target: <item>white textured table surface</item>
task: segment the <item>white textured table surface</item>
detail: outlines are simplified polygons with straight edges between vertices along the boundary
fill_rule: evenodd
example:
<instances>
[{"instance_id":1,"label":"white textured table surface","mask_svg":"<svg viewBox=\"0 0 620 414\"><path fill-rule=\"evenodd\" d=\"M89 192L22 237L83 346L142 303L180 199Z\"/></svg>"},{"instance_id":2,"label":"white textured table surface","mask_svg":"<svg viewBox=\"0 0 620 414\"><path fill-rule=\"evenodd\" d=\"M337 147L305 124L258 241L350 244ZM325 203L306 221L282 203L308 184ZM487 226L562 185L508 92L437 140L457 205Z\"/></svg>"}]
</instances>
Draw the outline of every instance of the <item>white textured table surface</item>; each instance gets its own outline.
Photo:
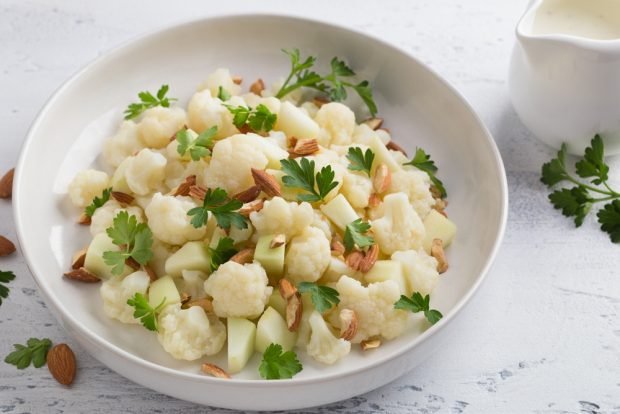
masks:
<instances>
[{"instance_id":1,"label":"white textured table surface","mask_svg":"<svg viewBox=\"0 0 620 414\"><path fill-rule=\"evenodd\" d=\"M467 312L453 338L437 355L404 377L376 391L346 401L303 412L374 413L478 413L620 413L620 296L619 251L590 219L579 230L550 207L539 179L540 166L553 152L533 139L517 118L507 96L506 77L515 24L527 1L523 0L428 0L365 2L312 1L295 3L288 1L230 2L226 5L197 0L184 2L52 0L48 1L1 0L0 11L0 171L13 167L30 123L51 93L76 70L111 48L141 33L199 16L240 11L262 11L287 11L356 27L404 47L443 75L468 98L494 135L505 162L510 190L510 213L506 237L493 270ZM74 344L80 367L76 383L70 390L60 387L45 369L20 371L0 361L0 413L10 413L207 412L222 412L163 396L130 382L107 369ZM17 272L9 299L0 308L0 355L3 359L15 343L33 336L47 336L55 342L72 342L48 312L20 254L0 260L0 268ZM16 240L10 202L0 201L0 233Z\"/></svg>"}]
</instances>

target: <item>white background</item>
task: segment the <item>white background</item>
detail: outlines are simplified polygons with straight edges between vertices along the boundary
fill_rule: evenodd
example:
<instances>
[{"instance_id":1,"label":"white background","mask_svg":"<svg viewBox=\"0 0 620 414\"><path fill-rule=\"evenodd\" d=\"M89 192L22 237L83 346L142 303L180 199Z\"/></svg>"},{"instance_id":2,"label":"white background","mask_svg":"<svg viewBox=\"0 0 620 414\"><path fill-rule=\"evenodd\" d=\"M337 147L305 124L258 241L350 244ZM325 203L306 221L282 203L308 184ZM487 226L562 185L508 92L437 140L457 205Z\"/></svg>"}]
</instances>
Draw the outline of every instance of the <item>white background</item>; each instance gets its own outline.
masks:
<instances>
[{"instance_id":1,"label":"white background","mask_svg":"<svg viewBox=\"0 0 620 414\"><path fill-rule=\"evenodd\" d=\"M449 344L439 350L434 357L404 377L376 391L343 402L303 412L330 413L481 413L620 413L620 246L612 245L591 218L578 230L546 201L547 191L539 181L540 167L554 152L536 141L517 119L508 99L506 79L514 27L527 2L523 0L331 1L296 2L263 0L259 2L155 1L0 0L0 171L13 167L28 127L50 94L79 68L115 46L145 32L188 19L228 12L283 12L318 18L363 30L405 48L444 76L467 97L490 129L504 158L510 190L510 212L506 236L493 270L471 305ZM75 346L80 372L71 390L60 387L44 368L20 371L0 361L0 413L152 412L179 413L220 412L163 396L130 382L107 369L74 344L49 313L35 287L21 255L0 259L0 269L16 271L17 279L11 283L11 295L0 309L0 358L9 353L13 343L21 343L31 336L51 338L55 342L67 342ZM10 202L0 200L0 233L16 240Z\"/></svg>"}]
</instances>

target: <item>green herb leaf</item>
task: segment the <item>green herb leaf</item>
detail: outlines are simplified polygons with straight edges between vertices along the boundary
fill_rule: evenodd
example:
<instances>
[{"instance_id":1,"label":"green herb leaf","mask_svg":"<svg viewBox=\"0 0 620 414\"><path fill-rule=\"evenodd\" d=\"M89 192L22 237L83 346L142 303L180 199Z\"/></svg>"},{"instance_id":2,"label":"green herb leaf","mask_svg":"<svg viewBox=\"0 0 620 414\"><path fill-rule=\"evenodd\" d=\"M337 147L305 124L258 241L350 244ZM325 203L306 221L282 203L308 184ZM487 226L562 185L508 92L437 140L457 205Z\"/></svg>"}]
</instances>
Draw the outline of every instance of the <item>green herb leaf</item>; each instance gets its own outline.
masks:
<instances>
[{"instance_id":1,"label":"green herb leaf","mask_svg":"<svg viewBox=\"0 0 620 414\"><path fill-rule=\"evenodd\" d=\"M612 202L605 205L597 214L598 220L601 225L601 229L609 234L611 240L615 243L620 243L620 200L617 199Z\"/></svg>"},{"instance_id":2,"label":"green herb leaf","mask_svg":"<svg viewBox=\"0 0 620 414\"><path fill-rule=\"evenodd\" d=\"M110 199L112 188L108 188L103 191L101 197L95 197L92 201L90 205L85 208L85 213L88 217L92 217L97 209L103 206Z\"/></svg>"},{"instance_id":3,"label":"green herb leaf","mask_svg":"<svg viewBox=\"0 0 620 414\"><path fill-rule=\"evenodd\" d=\"M145 295L136 292L133 297L127 300L127 304L135 309L133 314L134 318L139 319L142 325L150 331L158 331L158 325L157 318L159 314L164 307L167 298L163 298L161 303L157 307L153 308L149 303Z\"/></svg>"},{"instance_id":4,"label":"green herb leaf","mask_svg":"<svg viewBox=\"0 0 620 414\"><path fill-rule=\"evenodd\" d=\"M243 203L236 199L230 199L224 189L218 188L213 190L208 189L203 202L203 206L194 208L188 211L188 215L192 217L191 224L198 229L207 223L209 213L213 214L217 222L218 226L224 229L230 229L231 225L239 229L245 229L248 225L245 217L236 211L241 208Z\"/></svg>"},{"instance_id":5,"label":"green herb leaf","mask_svg":"<svg viewBox=\"0 0 620 414\"><path fill-rule=\"evenodd\" d=\"M104 261L107 265L112 267L112 273L115 275L121 275L125 267L125 260L132 258L142 265L146 265L151 260L153 253L151 249L153 241L152 233L146 223L137 223L137 218L126 211L120 211L114 219L112 227L106 229L106 232L114 244L120 247L120 251L110 251L104 252L103 257Z\"/></svg>"},{"instance_id":6,"label":"green herb leaf","mask_svg":"<svg viewBox=\"0 0 620 414\"><path fill-rule=\"evenodd\" d=\"M418 292L414 292L410 298L402 294L400 298L394 305L395 309L407 310L414 313L423 312L427 320L432 324L434 324L442 318L443 316L438 310L430 309L430 295L423 296Z\"/></svg>"},{"instance_id":7,"label":"green herb leaf","mask_svg":"<svg viewBox=\"0 0 620 414\"><path fill-rule=\"evenodd\" d=\"M586 148L583 159L576 163L576 172L580 177L585 178L595 177L591 181L594 185L599 185L608 180L608 175L609 167L605 164L604 157L604 145L600 135L596 135L591 141L591 146Z\"/></svg>"},{"instance_id":8,"label":"green herb leaf","mask_svg":"<svg viewBox=\"0 0 620 414\"><path fill-rule=\"evenodd\" d=\"M370 148L364 153L361 148L357 147L350 147L348 151L347 158L350 162L347 168L354 171L364 171L370 178L372 166L375 156L374 152Z\"/></svg>"},{"instance_id":9,"label":"green herb leaf","mask_svg":"<svg viewBox=\"0 0 620 414\"><path fill-rule=\"evenodd\" d=\"M224 237L219 240L217 245L215 249L209 247L210 257L210 267L212 272L218 269L220 265L225 263L230 260L230 258L236 254L238 250L234 248L234 240L228 237Z\"/></svg>"},{"instance_id":10,"label":"green herb leaf","mask_svg":"<svg viewBox=\"0 0 620 414\"><path fill-rule=\"evenodd\" d=\"M227 101L231 98L231 94L224 88L221 86L219 86L218 89L218 95L217 97L223 102Z\"/></svg>"},{"instance_id":11,"label":"green herb leaf","mask_svg":"<svg viewBox=\"0 0 620 414\"><path fill-rule=\"evenodd\" d=\"M183 129L177 132L176 139L178 143L177 148L178 155L184 156L189 151L192 160L198 161L202 158L211 154L211 150L213 146L213 139L217 133L217 126L214 126L206 130L196 136L194 132L186 129Z\"/></svg>"},{"instance_id":12,"label":"green herb leaf","mask_svg":"<svg viewBox=\"0 0 620 414\"><path fill-rule=\"evenodd\" d=\"M10 282L15 279L15 274L11 271L0 271L0 305L2 305L2 301L8 297L10 290L6 285Z\"/></svg>"},{"instance_id":13,"label":"green herb leaf","mask_svg":"<svg viewBox=\"0 0 620 414\"><path fill-rule=\"evenodd\" d=\"M135 118L142 114L146 110L158 106L169 107L171 102L175 101L178 99L165 97L170 87L167 85L162 85L158 91L155 98L149 91L141 91L138 95L140 102L136 103L131 103L124 112L126 120Z\"/></svg>"},{"instance_id":14,"label":"green herb leaf","mask_svg":"<svg viewBox=\"0 0 620 414\"><path fill-rule=\"evenodd\" d=\"M346 251L348 252L354 249L356 245L359 249L370 246L374 244L374 240L372 237L364 235L370 230L371 226L368 222L363 222L361 218L349 223L346 227L344 237L344 243Z\"/></svg>"},{"instance_id":15,"label":"green herb leaf","mask_svg":"<svg viewBox=\"0 0 620 414\"><path fill-rule=\"evenodd\" d=\"M562 210L562 214L568 217L574 217L574 222L576 227L580 227L592 206L592 200L589 196L587 189L578 186L568 189L564 189L558 190L550 194L548 198L556 209Z\"/></svg>"},{"instance_id":16,"label":"green herb leaf","mask_svg":"<svg viewBox=\"0 0 620 414\"><path fill-rule=\"evenodd\" d=\"M541 181L549 187L566 180L569 180L569 176L566 170L565 162L567 149L566 144L562 144L561 149L557 152L557 157L542 166L542 172Z\"/></svg>"},{"instance_id":17,"label":"green herb leaf","mask_svg":"<svg viewBox=\"0 0 620 414\"><path fill-rule=\"evenodd\" d=\"M311 299L315 308L318 312L323 313L339 303L340 301L338 291L330 287L316 284L311 282L302 282L297 285L298 292L303 293L308 293L311 295Z\"/></svg>"},{"instance_id":18,"label":"green herb leaf","mask_svg":"<svg viewBox=\"0 0 620 414\"><path fill-rule=\"evenodd\" d=\"M34 338L30 338L26 345L14 344L15 351L12 352L5 357L4 361L8 364L15 365L19 369L23 369L27 367L32 363L35 368L42 367L46 362L47 354L52 344L48 338L40 339Z\"/></svg>"},{"instance_id":19,"label":"green herb leaf","mask_svg":"<svg viewBox=\"0 0 620 414\"><path fill-rule=\"evenodd\" d=\"M277 120L277 114L271 112L268 107L263 104L259 104L255 109L243 106L234 106L225 104L225 106L233 116L233 123L238 129L242 129L246 125L253 131L259 133L265 133L272 130Z\"/></svg>"},{"instance_id":20,"label":"green herb leaf","mask_svg":"<svg viewBox=\"0 0 620 414\"><path fill-rule=\"evenodd\" d=\"M268 346L263 355L261 363L259 367L259 372L262 378L270 380L277 379L288 379L292 377L303 369L302 365L297 358L296 352L290 351L284 352L281 345L272 343Z\"/></svg>"},{"instance_id":21,"label":"green herb leaf","mask_svg":"<svg viewBox=\"0 0 620 414\"><path fill-rule=\"evenodd\" d=\"M402 165L411 165L422 171L426 172L429 176L432 183L438 189L441 194L442 198L446 198L447 194L446 190L442 182L437 178L435 174L438 169L428 153L427 155L422 148L416 148L416 152L412 160Z\"/></svg>"},{"instance_id":22,"label":"green herb leaf","mask_svg":"<svg viewBox=\"0 0 620 414\"><path fill-rule=\"evenodd\" d=\"M297 196L299 201L316 202L324 200L328 193L338 186L338 182L334 181L335 173L329 165L322 168L320 172L315 174L315 162L306 158L302 158L298 160L294 159L284 159L280 160L282 170L286 174L282 178L282 182L286 187L299 188L310 194L301 194ZM316 179L316 187L318 191L314 188Z\"/></svg>"}]
</instances>

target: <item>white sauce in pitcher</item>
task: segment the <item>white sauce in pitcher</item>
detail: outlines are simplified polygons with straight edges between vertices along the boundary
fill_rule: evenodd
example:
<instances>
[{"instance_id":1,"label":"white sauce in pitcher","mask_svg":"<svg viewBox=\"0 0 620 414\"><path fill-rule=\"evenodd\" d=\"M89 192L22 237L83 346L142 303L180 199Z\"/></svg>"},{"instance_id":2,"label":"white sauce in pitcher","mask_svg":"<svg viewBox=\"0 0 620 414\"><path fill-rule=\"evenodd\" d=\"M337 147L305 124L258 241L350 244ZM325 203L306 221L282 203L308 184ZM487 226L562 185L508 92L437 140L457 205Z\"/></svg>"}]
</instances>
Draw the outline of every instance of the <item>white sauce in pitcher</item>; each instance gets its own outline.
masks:
<instances>
[{"instance_id":1,"label":"white sauce in pitcher","mask_svg":"<svg viewBox=\"0 0 620 414\"><path fill-rule=\"evenodd\" d=\"M620 0L544 0L535 13L532 28L532 34L542 35L547 34L564 34L602 40L620 39Z\"/></svg>"}]
</instances>

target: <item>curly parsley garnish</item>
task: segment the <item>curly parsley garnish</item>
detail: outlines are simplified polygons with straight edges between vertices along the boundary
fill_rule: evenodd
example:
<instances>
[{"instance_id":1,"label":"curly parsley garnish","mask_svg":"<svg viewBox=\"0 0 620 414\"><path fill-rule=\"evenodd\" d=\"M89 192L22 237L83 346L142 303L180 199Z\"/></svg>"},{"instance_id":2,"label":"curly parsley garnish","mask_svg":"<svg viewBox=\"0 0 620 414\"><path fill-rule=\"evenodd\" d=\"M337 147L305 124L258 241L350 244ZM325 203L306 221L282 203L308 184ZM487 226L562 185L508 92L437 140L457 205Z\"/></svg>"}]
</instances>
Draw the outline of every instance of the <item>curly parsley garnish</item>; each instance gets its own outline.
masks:
<instances>
[{"instance_id":1,"label":"curly parsley garnish","mask_svg":"<svg viewBox=\"0 0 620 414\"><path fill-rule=\"evenodd\" d=\"M277 114L271 112L268 107L263 104L259 104L255 109L250 108L252 107L225 105L225 106L233 116L233 124L239 129L243 129L246 125L253 131L259 133L263 132L265 133L272 130L277 120Z\"/></svg>"},{"instance_id":2,"label":"curly parsley garnish","mask_svg":"<svg viewBox=\"0 0 620 414\"><path fill-rule=\"evenodd\" d=\"M161 303L154 308L150 305L145 295L136 292L133 297L127 300L127 304L135 309L133 314L134 318L139 319L143 326L149 330L154 331L158 331L158 327L157 318L159 314L165 306L166 298L163 298Z\"/></svg>"},{"instance_id":3,"label":"curly parsley garnish","mask_svg":"<svg viewBox=\"0 0 620 414\"><path fill-rule=\"evenodd\" d=\"M103 191L101 197L95 197L92 201L90 205L85 208L85 213L88 217L92 217L97 209L103 206L110 198L112 192L112 188L108 188Z\"/></svg>"},{"instance_id":4,"label":"curly parsley garnish","mask_svg":"<svg viewBox=\"0 0 620 414\"><path fill-rule=\"evenodd\" d=\"M187 214L192 217L191 224L196 228L200 228L207 223L209 213L213 214L217 222L218 226L224 229L230 229L231 225L239 229L245 229L248 225L245 217L236 211L241 208L243 203L236 199L230 199L224 189L220 188L207 190L202 206L190 209Z\"/></svg>"},{"instance_id":5,"label":"curly parsley garnish","mask_svg":"<svg viewBox=\"0 0 620 414\"><path fill-rule=\"evenodd\" d=\"M268 346L263 355L261 363L259 367L259 372L262 378L270 380L277 379L290 379L304 368L297 358L296 352L290 351L284 352L281 345L272 343Z\"/></svg>"},{"instance_id":6,"label":"curly parsley garnish","mask_svg":"<svg viewBox=\"0 0 620 414\"><path fill-rule=\"evenodd\" d=\"M177 148L177 153L182 156L184 156L188 151L193 161L198 161L202 158L211 154L211 150L213 146L213 139L217 132L217 125L210 128L197 135L195 132L185 129L178 131L175 136L178 143Z\"/></svg>"},{"instance_id":7,"label":"curly parsley garnish","mask_svg":"<svg viewBox=\"0 0 620 414\"><path fill-rule=\"evenodd\" d=\"M175 101L178 99L165 97L170 87L167 85L162 85L154 97L149 91L141 91L138 95L140 102L136 103L131 103L124 112L126 121L127 120L135 118L142 114L146 110L158 106L169 107L171 102Z\"/></svg>"},{"instance_id":8,"label":"curly parsley garnish","mask_svg":"<svg viewBox=\"0 0 620 414\"><path fill-rule=\"evenodd\" d=\"M153 253L151 249L153 241L152 233L146 223L138 223L135 216L131 215L126 211L120 211L114 219L112 227L105 230L107 234L115 245L119 246L120 251L110 251L104 252L103 257L104 261L108 266L112 266L112 273L115 275L121 275L124 270L126 260L131 258L142 265L146 265L153 258Z\"/></svg>"},{"instance_id":9,"label":"curly parsley garnish","mask_svg":"<svg viewBox=\"0 0 620 414\"><path fill-rule=\"evenodd\" d=\"M302 282L297 285L298 292L303 293L310 293L313 305L318 312L323 313L339 303L340 300L338 291L330 287L316 284L311 282Z\"/></svg>"},{"instance_id":10,"label":"curly parsley garnish","mask_svg":"<svg viewBox=\"0 0 620 414\"><path fill-rule=\"evenodd\" d=\"M29 338L26 345L18 344L14 344L15 350L6 356L4 360L7 364L15 365L19 369L25 369L32 363L35 368L39 368L46 364L47 354L52 344L49 338L40 339L34 338Z\"/></svg>"},{"instance_id":11,"label":"curly parsley garnish","mask_svg":"<svg viewBox=\"0 0 620 414\"><path fill-rule=\"evenodd\" d=\"M413 158L408 162L402 165L411 165L422 171L426 172L429 176L431 181L440 193L442 198L446 198L447 194L446 190L441 180L438 179L435 174L438 170L434 162L431 158L429 154L426 154L422 148L416 148L416 152Z\"/></svg>"},{"instance_id":12,"label":"curly parsley garnish","mask_svg":"<svg viewBox=\"0 0 620 414\"><path fill-rule=\"evenodd\" d=\"M334 180L335 174L332 168L328 165L322 168L319 172L315 174L315 162L306 158L302 158L298 161L295 159L284 159L280 160L282 171L286 174L282 178L282 182L286 187L299 188L310 194L299 194L297 197L299 201L316 202L323 201L330 191L337 187L339 183Z\"/></svg>"},{"instance_id":13,"label":"curly parsley garnish","mask_svg":"<svg viewBox=\"0 0 620 414\"><path fill-rule=\"evenodd\" d=\"M418 292L414 292L410 298L402 294L400 298L395 304L394 309L408 310L414 313L423 312L427 320L432 324L434 324L440 320L443 316L438 310L430 309L430 295L423 296Z\"/></svg>"}]
</instances>

